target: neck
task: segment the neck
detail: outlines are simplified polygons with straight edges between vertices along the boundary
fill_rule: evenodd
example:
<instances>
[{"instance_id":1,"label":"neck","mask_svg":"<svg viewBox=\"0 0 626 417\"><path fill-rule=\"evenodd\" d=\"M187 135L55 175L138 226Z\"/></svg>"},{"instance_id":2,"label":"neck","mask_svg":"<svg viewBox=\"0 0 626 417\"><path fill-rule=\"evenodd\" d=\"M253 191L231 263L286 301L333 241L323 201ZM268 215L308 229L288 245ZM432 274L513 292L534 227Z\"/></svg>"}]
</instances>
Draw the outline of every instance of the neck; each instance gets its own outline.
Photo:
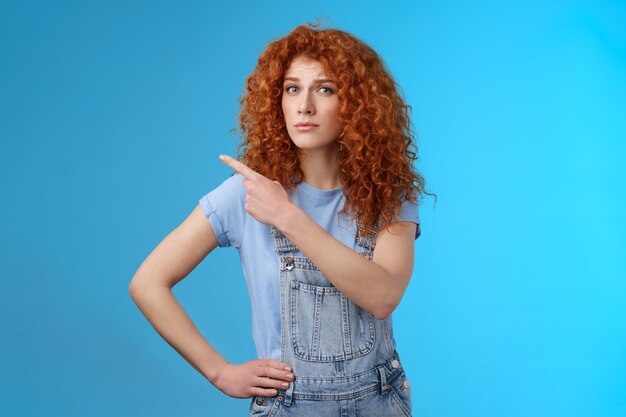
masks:
<instances>
[{"instance_id":1,"label":"neck","mask_svg":"<svg viewBox=\"0 0 626 417\"><path fill-rule=\"evenodd\" d=\"M337 148L331 149L319 150L306 150L301 152L300 161L300 165L304 173L304 182L318 189L326 190L335 189L341 185L339 175L339 164L337 152Z\"/></svg>"}]
</instances>

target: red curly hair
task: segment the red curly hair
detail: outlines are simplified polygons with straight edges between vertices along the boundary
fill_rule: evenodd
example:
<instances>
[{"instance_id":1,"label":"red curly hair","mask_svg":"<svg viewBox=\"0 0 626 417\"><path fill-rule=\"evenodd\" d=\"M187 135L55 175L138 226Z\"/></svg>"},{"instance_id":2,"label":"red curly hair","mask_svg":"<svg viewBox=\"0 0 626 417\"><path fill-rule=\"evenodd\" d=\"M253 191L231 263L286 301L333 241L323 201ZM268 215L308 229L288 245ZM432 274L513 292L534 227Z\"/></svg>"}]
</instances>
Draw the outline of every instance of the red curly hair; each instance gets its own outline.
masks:
<instances>
[{"instance_id":1,"label":"red curly hair","mask_svg":"<svg viewBox=\"0 0 626 417\"><path fill-rule=\"evenodd\" d=\"M417 149L412 140L413 135L409 114L410 108L399 95L394 80L376 52L362 41L343 31L334 29L315 30L316 25L309 24L297 27L286 36L270 43L259 59L255 69L246 80L246 92L241 99L240 128L243 138L238 151L238 158L252 169L269 178L278 181L289 191L303 180L304 175L300 166L298 149L289 138L281 105L284 75L291 61L298 56L305 56L320 61L328 76L338 83L339 116L344 128L338 139L341 183L346 200L340 215L349 214L363 223L366 231L372 231L377 224L381 229L391 224L399 213L403 198L415 202L426 192L424 179L413 167L413 161L417 160Z\"/></svg>"}]
</instances>

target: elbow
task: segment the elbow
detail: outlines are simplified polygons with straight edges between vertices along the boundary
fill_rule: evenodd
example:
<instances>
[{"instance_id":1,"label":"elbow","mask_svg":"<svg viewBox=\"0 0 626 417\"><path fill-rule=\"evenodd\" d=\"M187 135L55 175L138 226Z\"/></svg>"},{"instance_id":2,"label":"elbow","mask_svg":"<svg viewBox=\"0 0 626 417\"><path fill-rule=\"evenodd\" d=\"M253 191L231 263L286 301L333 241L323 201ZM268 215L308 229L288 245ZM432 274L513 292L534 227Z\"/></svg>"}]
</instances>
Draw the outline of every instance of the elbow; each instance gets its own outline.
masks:
<instances>
[{"instance_id":1,"label":"elbow","mask_svg":"<svg viewBox=\"0 0 626 417\"><path fill-rule=\"evenodd\" d=\"M379 320L386 320L392 314L396 307L397 307L398 303L394 300L386 303L379 303L373 311L371 311L375 318Z\"/></svg>"},{"instance_id":2,"label":"elbow","mask_svg":"<svg viewBox=\"0 0 626 417\"><path fill-rule=\"evenodd\" d=\"M140 278L136 274L131 280L128 286L128 292L131 297L136 303L142 294L144 294L146 289L144 284Z\"/></svg>"},{"instance_id":3,"label":"elbow","mask_svg":"<svg viewBox=\"0 0 626 417\"><path fill-rule=\"evenodd\" d=\"M404 291L392 289L386 293L384 297L378 299L375 304L370 311L376 319L380 320L384 320L388 318L393 313L400 303L403 296Z\"/></svg>"},{"instance_id":4,"label":"elbow","mask_svg":"<svg viewBox=\"0 0 626 417\"><path fill-rule=\"evenodd\" d=\"M381 291L379 291L379 296L372 307L370 311L377 320L384 320L390 317L400 303L406 288L406 284L404 285L388 285ZM402 279L403 282L408 282L408 279Z\"/></svg>"},{"instance_id":5,"label":"elbow","mask_svg":"<svg viewBox=\"0 0 626 417\"><path fill-rule=\"evenodd\" d=\"M130 282L128 286L128 292L130 296L133 300L135 300L139 292L138 286L139 286L137 281L134 277Z\"/></svg>"},{"instance_id":6,"label":"elbow","mask_svg":"<svg viewBox=\"0 0 626 417\"><path fill-rule=\"evenodd\" d=\"M391 314L391 312L387 310L380 310L372 313L377 320L384 320L388 318Z\"/></svg>"},{"instance_id":7,"label":"elbow","mask_svg":"<svg viewBox=\"0 0 626 417\"><path fill-rule=\"evenodd\" d=\"M136 274L131 280L128 286L128 291L130 296L136 304L147 298L152 298L155 294L159 294L163 291L171 291L171 285L167 284L167 280L152 276Z\"/></svg>"}]
</instances>

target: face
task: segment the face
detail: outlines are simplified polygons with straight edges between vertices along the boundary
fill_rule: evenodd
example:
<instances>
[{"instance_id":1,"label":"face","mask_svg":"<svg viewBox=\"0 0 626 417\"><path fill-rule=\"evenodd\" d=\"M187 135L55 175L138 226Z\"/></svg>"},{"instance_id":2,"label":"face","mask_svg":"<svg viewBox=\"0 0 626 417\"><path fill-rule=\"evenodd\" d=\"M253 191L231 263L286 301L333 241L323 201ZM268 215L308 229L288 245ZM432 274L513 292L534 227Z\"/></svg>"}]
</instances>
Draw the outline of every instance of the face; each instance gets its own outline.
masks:
<instances>
[{"instance_id":1,"label":"face","mask_svg":"<svg viewBox=\"0 0 626 417\"><path fill-rule=\"evenodd\" d=\"M296 57L290 64L285 74L283 86L282 101L282 108L288 133L294 144L300 149L310 151L336 148L336 141L343 127L339 119L339 101L337 95L337 84L326 76L322 64L318 61L305 57Z\"/></svg>"}]
</instances>

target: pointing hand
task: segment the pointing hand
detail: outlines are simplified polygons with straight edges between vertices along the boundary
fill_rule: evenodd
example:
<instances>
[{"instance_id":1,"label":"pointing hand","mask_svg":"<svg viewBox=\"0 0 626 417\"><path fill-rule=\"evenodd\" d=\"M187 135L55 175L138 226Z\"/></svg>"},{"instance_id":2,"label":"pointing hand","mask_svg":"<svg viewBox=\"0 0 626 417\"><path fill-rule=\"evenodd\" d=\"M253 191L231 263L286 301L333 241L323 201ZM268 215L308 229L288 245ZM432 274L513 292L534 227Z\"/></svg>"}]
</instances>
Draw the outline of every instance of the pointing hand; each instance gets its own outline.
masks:
<instances>
[{"instance_id":1,"label":"pointing hand","mask_svg":"<svg viewBox=\"0 0 626 417\"><path fill-rule=\"evenodd\" d=\"M243 163L227 155L220 155L220 160L245 177L243 183L247 193L246 197L245 210L258 221L265 224L278 227L277 223L283 218L285 213L293 204L288 194L281 184L277 181L273 181L251 169Z\"/></svg>"}]
</instances>

